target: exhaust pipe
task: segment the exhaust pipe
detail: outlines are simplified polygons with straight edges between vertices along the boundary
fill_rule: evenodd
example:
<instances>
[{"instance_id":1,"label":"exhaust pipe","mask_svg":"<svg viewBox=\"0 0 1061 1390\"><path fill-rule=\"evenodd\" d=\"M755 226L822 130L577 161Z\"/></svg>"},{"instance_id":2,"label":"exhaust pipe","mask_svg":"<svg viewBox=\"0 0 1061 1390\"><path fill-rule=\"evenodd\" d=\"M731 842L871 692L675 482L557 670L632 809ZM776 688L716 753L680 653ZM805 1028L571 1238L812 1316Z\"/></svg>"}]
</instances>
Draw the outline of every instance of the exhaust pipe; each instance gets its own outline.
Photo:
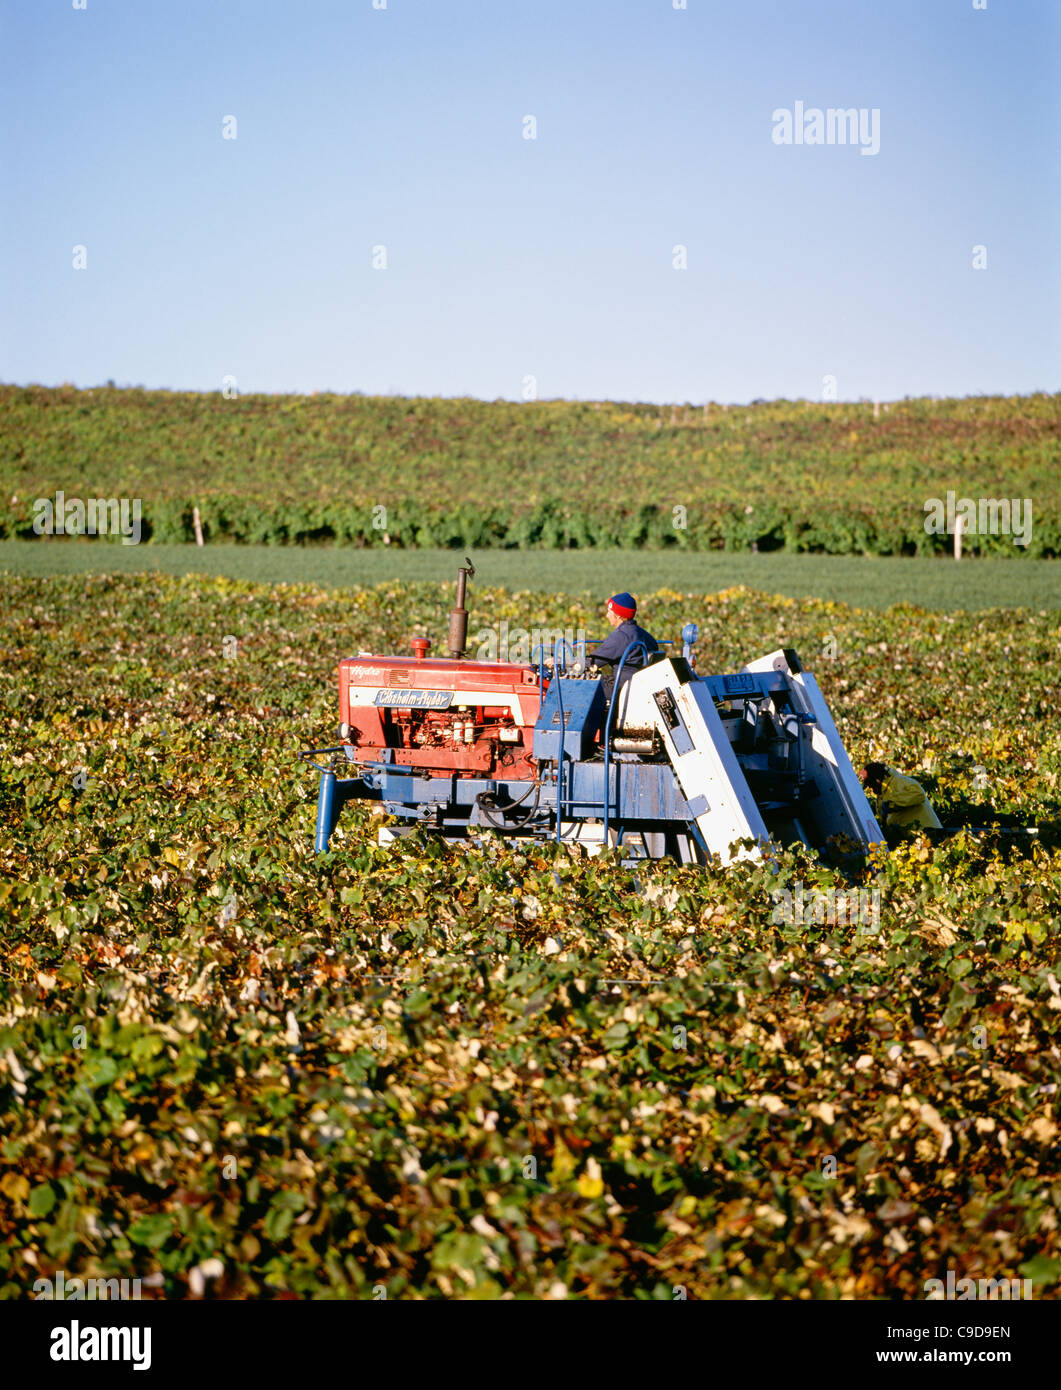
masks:
<instances>
[{"instance_id":1,"label":"exhaust pipe","mask_svg":"<svg viewBox=\"0 0 1061 1390\"><path fill-rule=\"evenodd\" d=\"M466 564L458 570L456 605L451 611L449 619L449 641L450 655L454 660L464 657L466 647L468 614L465 608L466 580L475 573L471 560L466 556Z\"/></svg>"}]
</instances>

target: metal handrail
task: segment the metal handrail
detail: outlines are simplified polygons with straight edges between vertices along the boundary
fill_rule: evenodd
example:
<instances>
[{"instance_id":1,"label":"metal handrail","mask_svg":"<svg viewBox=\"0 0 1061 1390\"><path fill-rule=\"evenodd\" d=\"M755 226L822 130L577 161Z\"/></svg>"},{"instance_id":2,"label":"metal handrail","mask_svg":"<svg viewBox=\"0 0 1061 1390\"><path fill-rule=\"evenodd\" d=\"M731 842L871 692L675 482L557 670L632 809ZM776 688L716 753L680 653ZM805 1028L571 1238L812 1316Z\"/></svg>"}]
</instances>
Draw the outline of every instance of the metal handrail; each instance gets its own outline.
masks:
<instances>
[{"instance_id":1,"label":"metal handrail","mask_svg":"<svg viewBox=\"0 0 1061 1390\"><path fill-rule=\"evenodd\" d=\"M556 842L561 842L564 783L564 765L567 757L565 735L566 728L563 707L562 680L557 679L557 695L560 724L560 740L557 779ZM552 645L556 672L558 677L566 671L567 653L569 650L574 660L578 660L578 644L568 644L565 637ZM582 639L583 661L588 660L586 649L588 639Z\"/></svg>"},{"instance_id":2,"label":"metal handrail","mask_svg":"<svg viewBox=\"0 0 1061 1390\"><path fill-rule=\"evenodd\" d=\"M622 655L617 668L605 724L604 755L604 792L603 843L607 847L610 815L610 742L611 728L615 713L615 709L620 688L622 672L628 656L639 647L648 658L649 651L645 642L639 638L627 645Z\"/></svg>"},{"instance_id":3,"label":"metal handrail","mask_svg":"<svg viewBox=\"0 0 1061 1390\"><path fill-rule=\"evenodd\" d=\"M563 680L558 677L556 681L556 688L559 711L559 744L557 764L556 840L559 846L561 838L564 774L564 769L566 754L566 729L563 705Z\"/></svg>"},{"instance_id":4,"label":"metal handrail","mask_svg":"<svg viewBox=\"0 0 1061 1390\"><path fill-rule=\"evenodd\" d=\"M558 643L554 642L551 647L551 652L555 665L554 675L566 671L566 662L568 652L577 662L581 648L582 660L584 664L589 660L590 654L588 650L589 645L600 640L584 636L580 642L569 643L562 637ZM538 643L532 649L530 655L530 663L538 667L539 687L539 696L544 695L544 686L546 655L545 643ZM540 653L540 657L536 657L536 653Z\"/></svg>"},{"instance_id":5,"label":"metal handrail","mask_svg":"<svg viewBox=\"0 0 1061 1390\"><path fill-rule=\"evenodd\" d=\"M560 740L559 755L557 760L556 831L557 844L560 840L562 813L564 762L564 718L560 661L557 655L557 645L554 641L552 648L560 722ZM535 652L541 652L538 662L539 684L539 701L544 700L544 676L546 656L545 643L540 643L531 650L531 663L535 662ZM567 648L566 639L561 638L562 647Z\"/></svg>"},{"instance_id":6,"label":"metal handrail","mask_svg":"<svg viewBox=\"0 0 1061 1390\"><path fill-rule=\"evenodd\" d=\"M553 643L553 653L556 664L557 674L566 673L567 667L567 655L569 651L574 660L577 660L577 644L568 644L565 638L561 637L559 643Z\"/></svg>"}]
</instances>

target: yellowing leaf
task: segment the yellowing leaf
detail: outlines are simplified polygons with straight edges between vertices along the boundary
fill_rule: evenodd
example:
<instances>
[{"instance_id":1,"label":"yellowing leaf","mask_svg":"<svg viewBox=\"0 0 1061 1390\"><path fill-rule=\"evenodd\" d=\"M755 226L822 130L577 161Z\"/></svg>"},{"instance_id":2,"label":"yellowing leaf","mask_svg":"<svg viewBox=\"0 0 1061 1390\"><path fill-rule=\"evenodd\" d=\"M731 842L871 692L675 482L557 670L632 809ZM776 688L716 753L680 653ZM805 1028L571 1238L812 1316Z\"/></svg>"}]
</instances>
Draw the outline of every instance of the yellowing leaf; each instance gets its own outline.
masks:
<instances>
[{"instance_id":1,"label":"yellowing leaf","mask_svg":"<svg viewBox=\"0 0 1061 1390\"><path fill-rule=\"evenodd\" d=\"M587 1163L585 1172L578 1178L577 1189L580 1195L586 1198L596 1198L603 1194L604 1188L599 1162L591 1157Z\"/></svg>"},{"instance_id":2,"label":"yellowing leaf","mask_svg":"<svg viewBox=\"0 0 1061 1390\"><path fill-rule=\"evenodd\" d=\"M25 1201L30 1191L30 1184L24 1176L13 1172L8 1172L0 1181L0 1193L12 1201Z\"/></svg>"},{"instance_id":3,"label":"yellowing leaf","mask_svg":"<svg viewBox=\"0 0 1061 1390\"><path fill-rule=\"evenodd\" d=\"M564 1184L572 1178L575 1172L577 1165L576 1159L564 1143L562 1139L558 1138L554 1150L553 1163L549 1174L550 1182L556 1185Z\"/></svg>"}]
</instances>

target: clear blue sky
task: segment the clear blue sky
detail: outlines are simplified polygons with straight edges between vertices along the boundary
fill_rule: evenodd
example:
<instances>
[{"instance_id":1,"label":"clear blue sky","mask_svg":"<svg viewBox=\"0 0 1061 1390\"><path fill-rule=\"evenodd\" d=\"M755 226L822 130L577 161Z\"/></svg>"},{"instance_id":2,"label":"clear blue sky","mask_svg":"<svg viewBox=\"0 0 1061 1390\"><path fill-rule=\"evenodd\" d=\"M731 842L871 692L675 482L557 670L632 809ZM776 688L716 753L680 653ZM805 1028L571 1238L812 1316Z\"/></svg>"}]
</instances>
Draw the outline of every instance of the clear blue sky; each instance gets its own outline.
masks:
<instances>
[{"instance_id":1,"label":"clear blue sky","mask_svg":"<svg viewBox=\"0 0 1061 1390\"><path fill-rule=\"evenodd\" d=\"M667 0L391 0L379 11L367 0L86 0L0 0L3 189L0 216L0 381L218 390L230 374L241 393L324 390L520 399L528 375L542 397L689 402L818 397L831 374L840 399L1058 390L1061 339L1061 6L1051 0L928 0L688 0L684 12ZM819 107L879 109L879 153L863 156L857 146L774 143L774 110ZM672 269L672 247L687 247L688 269ZM388 269L372 268L372 247L386 245ZM74 245L87 247L87 269L72 269ZM538 139L523 139L523 116L537 118ZM221 138L226 115L237 117L238 138ZM972 269L975 245L986 246L987 269Z\"/></svg>"}]
</instances>

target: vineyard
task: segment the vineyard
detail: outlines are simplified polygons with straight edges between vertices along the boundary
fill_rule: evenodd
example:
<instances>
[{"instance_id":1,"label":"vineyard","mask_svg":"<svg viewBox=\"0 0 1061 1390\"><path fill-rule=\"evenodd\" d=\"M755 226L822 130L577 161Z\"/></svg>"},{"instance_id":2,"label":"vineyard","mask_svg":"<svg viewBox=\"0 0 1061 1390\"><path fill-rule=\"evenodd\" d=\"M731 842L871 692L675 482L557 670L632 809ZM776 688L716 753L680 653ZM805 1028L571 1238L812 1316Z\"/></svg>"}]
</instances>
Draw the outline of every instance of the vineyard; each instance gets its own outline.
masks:
<instances>
[{"instance_id":1,"label":"vineyard","mask_svg":"<svg viewBox=\"0 0 1061 1390\"><path fill-rule=\"evenodd\" d=\"M521 403L394 397L220 395L109 388L86 389L0 386L0 539L31 536L36 498L141 498L146 539L184 543L193 539L193 508L199 507L205 539L277 545L335 543L348 546L776 550L851 555L929 555L950 549L951 536L925 532L925 502L946 497L1031 500L1033 525L1026 546L1006 531L969 533L966 554L1061 556L1061 395L856 403L788 401L726 407L547 401Z\"/></svg>"},{"instance_id":2,"label":"vineyard","mask_svg":"<svg viewBox=\"0 0 1061 1390\"><path fill-rule=\"evenodd\" d=\"M441 635L453 588L413 582L343 590L156 575L7 578L0 632L0 882L5 953L0 983L0 1297L24 1297L40 1275L141 1277L145 1296L469 1298L921 1298L931 1277L1030 1278L1036 1298L1055 1298L1061 1278L1057 1103L1061 993L1061 625L1056 614L1020 608L1001 621L900 606L878 613L733 589L695 599L667 590L641 597L643 621L662 638L699 622L701 661L720 671L780 645L831 655L813 665L853 760L881 757L921 779L945 822L1037 824L1040 844L1021 856L1000 832L906 841L855 875L881 895L878 931L780 916L777 886L825 892L845 884L803 852L785 851L778 879L760 864L705 871L661 863L634 871L550 845L521 850L495 840L459 853L423 837L380 849L377 818L352 806L327 857L311 855L315 786L295 754L335 736L334 662L357 650L406 651L410 634ZM98 392L76 456L94 491L146 487L151 441L171 440L152 485L178 505L179 461L198 456L203 486L233 487L238 460L201 460L222 438L260 447L245 490L266 517L286 450L318 435L285 479L319 470L320 507L338 506L328 464L345 411L350 440L380 406L358 401L204 403L181 397ZM912 453L933 437L941 461L979 409L1032 492L1056 402L1008 403L945 403L938 438L927 403L861 419L858 434L895 430L889 448ZM715 447L728 461L719 489L736 487L741 422L655 426L635 409L616 466ZM8 392L3 407L36 421L17 467L74 492L80 478L59 468L78 393ZM476 588L472 622L593 630L597 609L562 595ZM510 451L535 419L586 420L585 440L606 447L591 407L511 407ZM761 433L795 431L798 409L744 413ZM808 431L846 450L825 409L805 407ZM382 412L362 496L385 474Z\"/></svg>"}]
</instances>

